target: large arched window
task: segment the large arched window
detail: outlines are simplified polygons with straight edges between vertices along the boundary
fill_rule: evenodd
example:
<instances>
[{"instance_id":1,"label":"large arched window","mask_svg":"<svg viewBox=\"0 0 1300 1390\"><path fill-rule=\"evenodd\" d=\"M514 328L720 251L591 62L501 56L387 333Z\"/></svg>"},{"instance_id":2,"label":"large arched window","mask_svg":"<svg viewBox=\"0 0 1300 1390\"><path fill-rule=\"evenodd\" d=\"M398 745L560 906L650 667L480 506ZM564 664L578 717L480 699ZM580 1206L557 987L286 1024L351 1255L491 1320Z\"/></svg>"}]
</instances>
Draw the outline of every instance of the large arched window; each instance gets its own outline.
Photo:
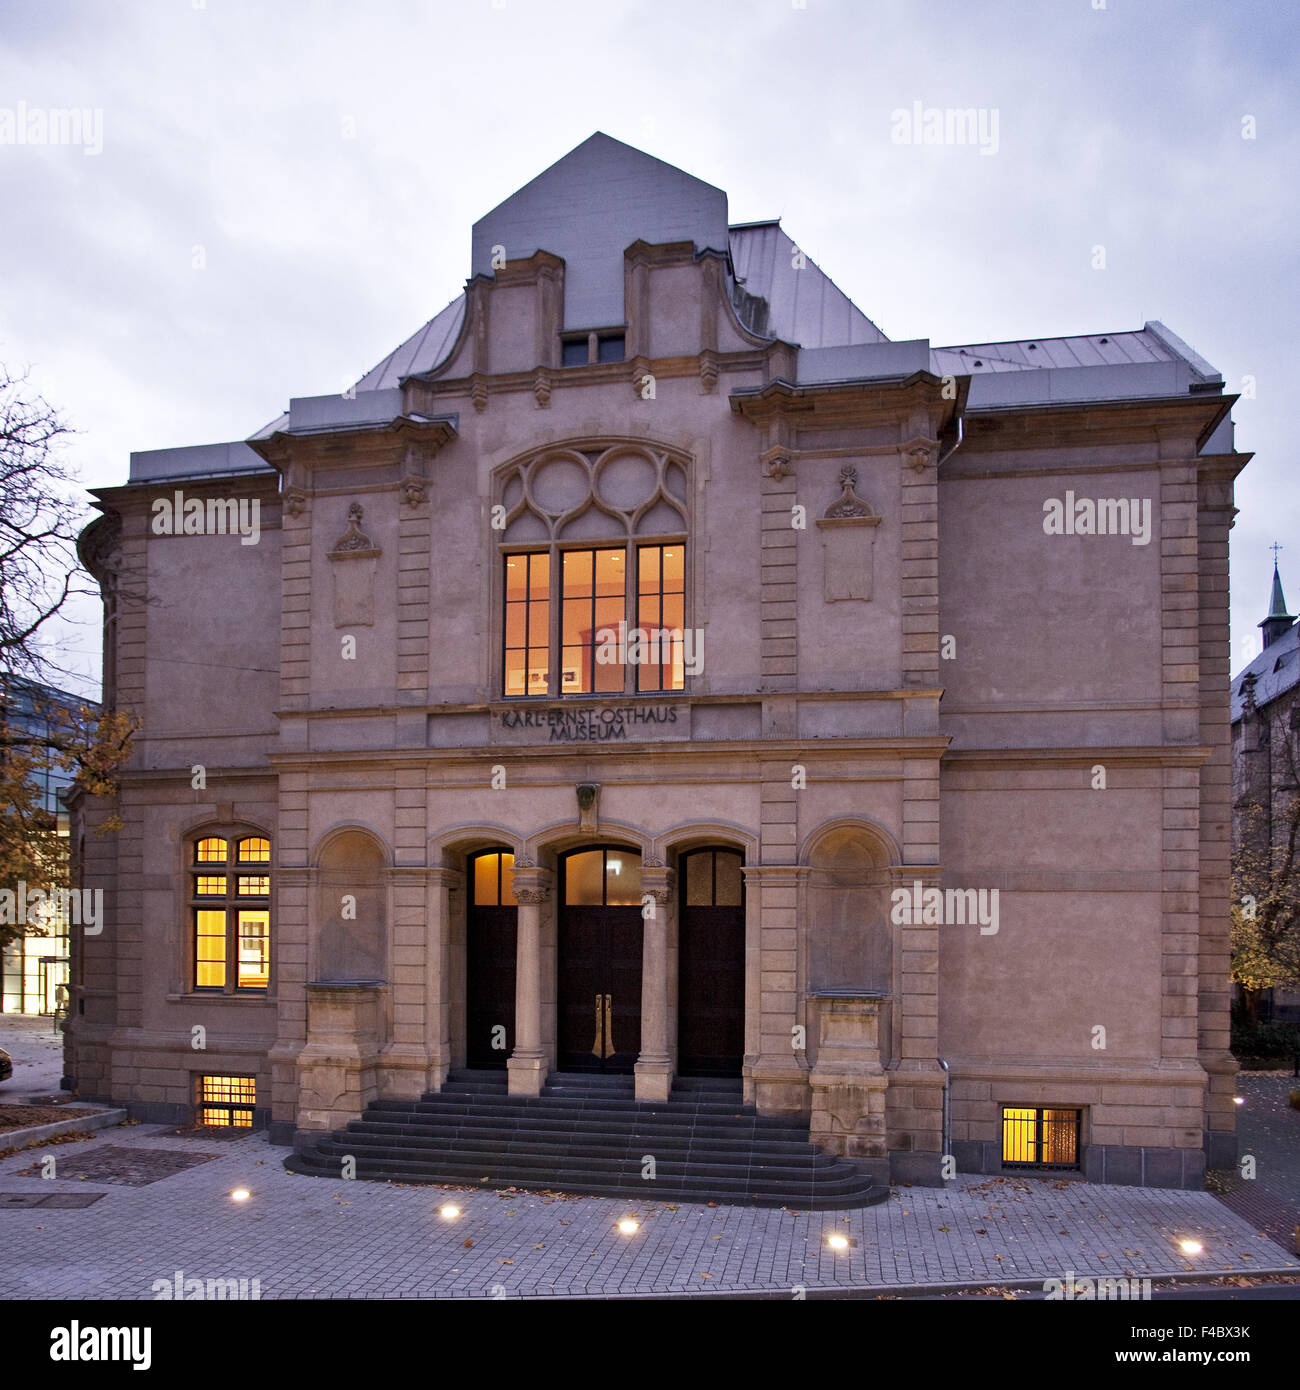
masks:
<instances>
[{"instance_id":1,"label":"large arched window","mask_svg":"<svg viewBox=\"0 0 1300 1390\"><path fill-rule=\"evenodd\" d=\"M622 442L601 449L553 449L508 469L497 482L502 518L501 690L508 697L643 693L684 690L686 675L693 673L693 644L688 633L687 476L684 462L647 446Z\"/></svg>"},{"instance_id":2,"label":"large arched window","mask_svg":"<svg viewBox=\"0 0 1300 1390\"><path fill-rule=\"evenodd\" d=\"M188 876L191 925L193 988L199 992L266 992L269 986L271 930L270 870L270 840L257 834L203 834L192 840Z\"/></svg>"}]
</instances>

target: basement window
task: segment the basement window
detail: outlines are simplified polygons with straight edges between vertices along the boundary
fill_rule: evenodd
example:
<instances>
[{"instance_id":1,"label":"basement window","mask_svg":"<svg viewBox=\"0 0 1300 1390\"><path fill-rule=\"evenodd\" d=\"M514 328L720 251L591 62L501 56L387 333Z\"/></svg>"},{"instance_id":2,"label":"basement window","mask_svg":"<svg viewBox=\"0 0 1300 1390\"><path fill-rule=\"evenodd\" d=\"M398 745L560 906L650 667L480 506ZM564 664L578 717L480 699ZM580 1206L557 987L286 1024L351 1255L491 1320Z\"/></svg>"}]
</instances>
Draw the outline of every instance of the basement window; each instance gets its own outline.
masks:
<instances>
[{"instance_id":1,"label":"basement window","mask_svg":"<svg viewBox=\"0 0 1300 1390\"><path fill-rule=\"evenodd\" d=\"M1077 1170L1079 1166L1079 1143L1082 1111L1075 1109L1004 1107L1002 1113L1002 1163L1005 1168L1047 1170Z\"/></svg>"},{"instance_id":2,"label":"basement window","mask_svg":"<svg viewBox=\"0 0 1300 1390\"><path fill-rule=\"evenodd\" d=\"M232 1075L202 1075L197 1078L197 1124L202 1126L244 1128L252 1128L255 1099L256 1081L254 1076Z\"/></svg>"}]
</instances>

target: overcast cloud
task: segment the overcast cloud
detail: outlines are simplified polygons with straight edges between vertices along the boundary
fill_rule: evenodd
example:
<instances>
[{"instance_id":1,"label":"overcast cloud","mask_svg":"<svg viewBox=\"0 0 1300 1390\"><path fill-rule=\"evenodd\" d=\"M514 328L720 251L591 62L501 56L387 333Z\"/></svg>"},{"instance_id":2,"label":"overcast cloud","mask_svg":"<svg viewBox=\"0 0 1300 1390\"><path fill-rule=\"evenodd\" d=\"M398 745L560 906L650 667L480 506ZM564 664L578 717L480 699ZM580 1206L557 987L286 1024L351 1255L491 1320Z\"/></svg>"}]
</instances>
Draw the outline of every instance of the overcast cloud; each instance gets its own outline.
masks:
<instances>
[{"instance_id":1,"label":"overcast cloud","mask_svg":"<svg viewBox=\"0 0 1300 1390\"><path fill-rule=\"evenodd\" d=\"M1300 600L1300 510L1285 420L1295 394L1286 373L1296 339L1299 12L1293 4L1156 0L1002 0L660 0L440 0L355 4L321 0L0 0L0 109L78 107L102 113L102 149L0 144L0 360L22 368L81 431L69 450L88 487L125 482L129 451L243 438L280 413L292 396L341 391L459 292L468 273L471 223L598 128L727 190L733 223L781 215L786 230L891 338L929 337L935 345L1131 329L1158 318L1216 366L1235 393L1253 376L1256 396L1235 406L1238 447L1257 454L1239 481L1232 551L1234 670L1257 650L1275 539L1292 610ZM891 112L914 104L997 111L998 151L892 144ZM67 641L69 666L98 672L98 623L89 605ZM1106 269L1092 269L1093 246L1106 247Z\"/></svg>"}]
</instances>

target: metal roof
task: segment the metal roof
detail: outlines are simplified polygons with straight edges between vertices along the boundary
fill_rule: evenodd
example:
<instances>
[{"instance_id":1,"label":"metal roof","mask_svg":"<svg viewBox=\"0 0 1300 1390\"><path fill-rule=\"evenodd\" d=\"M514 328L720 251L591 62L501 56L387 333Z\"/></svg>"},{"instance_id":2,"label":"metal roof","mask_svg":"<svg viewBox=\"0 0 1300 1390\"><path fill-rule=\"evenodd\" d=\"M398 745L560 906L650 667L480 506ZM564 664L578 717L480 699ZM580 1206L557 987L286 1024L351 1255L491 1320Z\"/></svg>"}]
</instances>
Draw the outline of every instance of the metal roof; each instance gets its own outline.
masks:
<instances>
[{"instance_id":1,"label":"metal roof","mask_svg":"<svg viewBox=\"0 0 1300 1390\"><path fill-rule=\"evenodd\" d=\"M455 344L465 312L466 296L462 293L359 380L354 389L359 392L391 389L399 386L403 377L429 371L445 359Z\"/></svg>"},{"instance_id":2,"label":"metal roof","mask_svg":"<svg viewBox=\"0 0 1300 1390\"><path fill-rule=\"evenodd\" d=\"M1231 719L1234 724L1242 718L1242 682L1249 673L1257 677L1255 688L1255 703L1259 708L1267 705L1300 683L1300 626L1293 625L1290 629L1266 648L1233 680L1231 688Z\"/></svg>"},{"instance_id":3,"label":"metal roof","mask_svg":"<svg viewBox=\"0 0 1300 1390\"><path fill-rule=\"evenodd\" d=\"M1152 321L1139 330L1049 338L1041 338L933 348L932 358L936 375L968 375L1048 368L1092 367L1179 362L1189 363L1200 377L1211 380L1219 375L1161 324Z\"/></svg>"},{"instance_id":4,"label":"metal roof","mask_svg":"<svg viewBox=\"0 0 1300 1390\"><path fill-rule=\"evenodd\" d=\"M781 228L778 221L736 225L730 228L730 252L737 282L747 294L767 302L768 311L765 333L808 349L888 342L888 338L805 253L803 266L795 267L797 245Z\"/></svg>"},{"instance_id":5,"label":"metal roof","mask_svg":"<svg viewBox=\"0 0 1300 1390\"><path fill-rule=\"evenodd\" d=\"M1179 395L1208 383L1223 387L1221 374L1161 323L1149 320L1140 330L929 348L927 339L895 345L783 231L779 219L727 226L725 193L676 168L598 132L479 220L474 227L474 273L486 273L485 249L492 240L510 245L517 256L538 245L566 257L566 323L579 302L596 304L611 325L622 320L623 248L637 237L691 237L698 250L726 241L730 258L732 298L744 322L761 336L780 338L801 348L797 377L813 383L890 374L905 357L908 370L919 370L924 359L936 375L972 376L968 409L997 409L1042 403ZM463 327L467 297L462 293L355 383L355 394L395 391L408 376L429 372L448 358ZM250 438L263 439L293 426L293 415L281 415ZM1230 425L1223 437L1231 449Z\"/></svg>"}]
</instances>

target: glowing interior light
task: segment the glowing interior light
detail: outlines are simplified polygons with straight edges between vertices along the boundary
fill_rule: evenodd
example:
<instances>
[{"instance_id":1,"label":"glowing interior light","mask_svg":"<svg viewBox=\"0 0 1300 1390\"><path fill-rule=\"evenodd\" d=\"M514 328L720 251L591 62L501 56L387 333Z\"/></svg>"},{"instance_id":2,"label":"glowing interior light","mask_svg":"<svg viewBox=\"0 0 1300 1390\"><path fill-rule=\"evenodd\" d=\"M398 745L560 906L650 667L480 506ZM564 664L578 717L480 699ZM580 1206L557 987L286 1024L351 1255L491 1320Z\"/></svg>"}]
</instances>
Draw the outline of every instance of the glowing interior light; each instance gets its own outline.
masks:
<instances>
[{"instance_id":1,"label":"glowing interior light","mask_svg":"<svg viewBox=\"0 0 1300 1390\"><path fill-rule=\"evenodd\" d=\"M621 1220L618 1224L619 1231L625 1235L631 1235L636 1233L639 1229L639 1223L629 1218Z\"/></svg>"},{"instance_id":2,"label":"glowing interior light","mask_svg":"<svg viewBox=\"0 0 1300 1390\"><path fill-rule=\"evenodd\" d=\"M1191 1255L1195 1255L1202 1252L1203 1246L1201 1242L1191 1239L1180 1240L1180 1247L1184 1254Z\"/></svg>"},{"instance_id":3,"label":"glowing interior light","mask_svg":"<svg viewBox=\"0 0 1300 1390\"><path fill-rule=\"evenodd\" d=\"M456 1219L461 1213L460 1208L453 1204L446 1204L440 1208L440 1215L445 1219Z\"/></svg>"},{"instance_id":4,"label":"glowing interior light","mask_svg":"<svg viewBox=\"0 0 1300 1390\"><path fill-rule=\"evenodd\" d=\"M847 1237L837 1234L829 1236L826 1243L834 1250L843 1250L849 1248L849 1241Z\"/></svg>"},{"instance_id":5,"label":"glowing interior light","mask_svg":"<svg viewBox=\"0 0 1300 1390\"><path fill-rule=\"evenodd\" d=\"M231 1199L236 1202L242 1202L248 1200L251 1195L250 1190L243 1188L237 1188L230 1193Z\"/></svg>"}]
</instances>

